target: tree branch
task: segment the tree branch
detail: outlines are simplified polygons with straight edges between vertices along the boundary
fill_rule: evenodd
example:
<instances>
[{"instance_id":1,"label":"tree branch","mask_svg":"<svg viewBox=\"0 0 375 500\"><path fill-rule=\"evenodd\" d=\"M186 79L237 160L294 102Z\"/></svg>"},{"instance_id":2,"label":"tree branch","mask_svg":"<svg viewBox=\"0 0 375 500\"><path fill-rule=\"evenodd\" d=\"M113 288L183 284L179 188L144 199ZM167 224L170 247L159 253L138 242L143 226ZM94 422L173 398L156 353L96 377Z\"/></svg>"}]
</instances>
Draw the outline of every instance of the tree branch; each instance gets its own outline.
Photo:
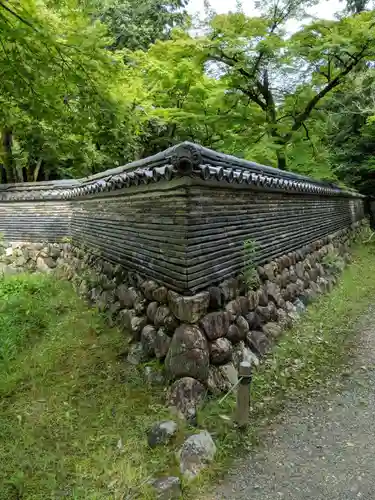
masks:
<instances>
[{"instance_id":1,"label":"tree branch","mask_svg":"<svg viewBox=\"0 0 375 500\"><path fill-rule=\"evenodd\" d=\"M285 136L285 142L288 142L292 136L293 132L297 131L307 119L320 100L324 98L332 89L339 85L344 77L363 59L365 51L368 47L369 41L356 56L351 63L334 78L318 93L310 100L303 111L295 118L295 122L293 126L290 133Z\"/></svg>"},{"instance_id":2,"label":"tree branch","mask_svg":"<svg viewBox=\"0 0 375 500\"><path fill-rule=\"evenodd\" d=\"M28 88L37 99L37 100L41 102L43 101L41 97L38 93L34 88L32 84L30 84L30 81L25 78L18 69L15 65L7 50L3 41L1 37L0 38L0 44L3 50L5 56L8 61L9 65L13 68L15 72L25 84L25 87Z\"/></svg>"},{"instance_id":3,"label":"tree branch","mask_svg":"<svg viewBox=\"0 0 375 500\"><path fill-rule=\"evenodd\" d=\"M329 83L330 79L331 80L329 73L325 73L324 71L319 71L318 73L325 77Z\"/></svg>"},{"instance_id":4,"label":"tree branch","mask_svg":"<svg viewBox=\"0 0 375 500\"><path fill-rule=\"evenodd\" d=\"M257 104L263 111L266 111L267 109L267 104L262 101L252 90L243 88L238 86L238 89L250 98L250 100Z\"/></svg>"},{"instance_id":5,"label":"tree branch","mask_svg":"<svg viewBox=\"0 0 375 500\"><path fill-rule=\"evenodd\" d=\"M337 54L333 54L333 57L337 59L342 65L345 65L345 63L343 59L338 55Z\"/></svg>"},{"instance_id":6,"label":"tree branch","mask_svg":"<svg viewBox=\"0 0 375 500\"><path fill-rule=\"evenodd\" d=\"M268 132L268 130L267 130L264 132L259 136L258 137L253 143L254 144L258 143Z\"/></svg>"},{"instance_id":7,"label":"tree branch","mask_svg":"<svg viewBox=\"0 0 375 500\"><path fill-rule=\"evenodd\" d=\"M273 97L269 89L268 80L268 74L265 70L264 77L264 83L260 82L259 79L255 78L255 75L250 73L241 67L236 67L237 71L248 80L253 81L258 91L264 98L265 102L262 101L259 96L254 90L246 89L242 87L238 87L244 94L249 96L251 100L255 103L264 111L271 110L269 109L273 106L274 109L274 104ZM215 56L213 53L210 57L217 61L222 62L233 68L239 64L239 59L235 56L228 57L221 49L221 56ZM275 114L273 110L273 114Z\"/></svg>"},{"instance_id":8,"label":"tree branch","mask_svg":"<svg viewBox=\"0 0 375 500\"><path fill-rule=\"evenodd\" d=\"M280 117L275 121L278 122L279 122L288 117L292 117L293 119L293 114L289 113L287 114L286 114Z\"/></svg>"},{"instance_id":9,"label":"tree branch","mask_svg":"<svg viewBox=\"0 0 375 500\"><path fill-rule=\"evenodd\" d=\"M28 21L14 11L3 3L4 2L0 1L0 8L2 8L15 17L24 24L36 31L37 31L35 27Z\"/></svg>"},{"instance_id":10,"label":"tree branch","mask_svg":"<svg viewBox=\"0 0 375 500\"><path fill-rule=\"evenodd\" d=\"M220 108L218 109L216 114L220 116L229 114L232 110L236 108L239 102L239 98L237 99L236 99L235 103L230 106L227 110L223 111L220 110Z\"/></svg>"},{"instance_id":11,"label":"tree branch","mask_svg":"<svg viewBox=\"0 0 375 500\"><path fill-rule=\"evenodd\" d=\"M302 127L304 128L306 134L306 138L309 142L310 144L314 155L316 155L316 149L309 135L309 132L307 127L305 123L302 123Z\"/></svg>"}]
</instances>

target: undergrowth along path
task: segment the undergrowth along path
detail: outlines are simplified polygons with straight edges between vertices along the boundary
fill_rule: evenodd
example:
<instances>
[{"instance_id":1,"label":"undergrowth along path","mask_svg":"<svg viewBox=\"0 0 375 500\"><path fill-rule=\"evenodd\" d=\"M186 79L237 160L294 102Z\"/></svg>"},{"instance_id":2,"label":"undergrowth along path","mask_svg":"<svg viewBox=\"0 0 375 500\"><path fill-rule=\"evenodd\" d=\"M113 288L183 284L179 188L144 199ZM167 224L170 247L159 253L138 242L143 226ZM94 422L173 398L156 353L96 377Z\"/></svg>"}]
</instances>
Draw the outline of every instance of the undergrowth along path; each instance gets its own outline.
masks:
<instances>
[{"instance_id":1,"label":"undergrowth along path","mask_svg":"<svg viewBox=\"0 0 375 500\"><path fill-rule=\"evenodd\" d=\"M350 364L342 374L345 381L337 381L336 390L326 391L307 399L304 404L289 405L269 429L264 433L262 446L236 465L212 498L217 499L246 500L250 498L256 500L286 499L291 500L352 500L356 499L371 500L375 498L375 309L374 305L359 325L357 337L358 345Z\"/></svg>"}]
</instances>

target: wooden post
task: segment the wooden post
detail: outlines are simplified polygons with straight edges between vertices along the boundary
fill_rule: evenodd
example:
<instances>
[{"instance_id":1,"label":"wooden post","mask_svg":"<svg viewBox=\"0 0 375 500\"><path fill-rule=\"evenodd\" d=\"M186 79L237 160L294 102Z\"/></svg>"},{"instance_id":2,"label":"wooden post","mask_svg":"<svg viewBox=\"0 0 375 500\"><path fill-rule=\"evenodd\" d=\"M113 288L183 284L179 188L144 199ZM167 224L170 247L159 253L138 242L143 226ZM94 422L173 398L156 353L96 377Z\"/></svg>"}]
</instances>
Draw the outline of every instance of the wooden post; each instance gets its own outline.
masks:
<instances>
[{"instance_id":1,"label":"wooden post","mask_svg":"<svg viewBox=\"0 0 375 500\"><path fill-rule=\"evenodd\" d=\"M235 419L239 427L246 427L249 421L250 399L251 368L251 364L247 361L242 361L239 367L239 371L238 375L240 380L237 391L237 401L236 414Z\"/></svg>"}]
</instances>

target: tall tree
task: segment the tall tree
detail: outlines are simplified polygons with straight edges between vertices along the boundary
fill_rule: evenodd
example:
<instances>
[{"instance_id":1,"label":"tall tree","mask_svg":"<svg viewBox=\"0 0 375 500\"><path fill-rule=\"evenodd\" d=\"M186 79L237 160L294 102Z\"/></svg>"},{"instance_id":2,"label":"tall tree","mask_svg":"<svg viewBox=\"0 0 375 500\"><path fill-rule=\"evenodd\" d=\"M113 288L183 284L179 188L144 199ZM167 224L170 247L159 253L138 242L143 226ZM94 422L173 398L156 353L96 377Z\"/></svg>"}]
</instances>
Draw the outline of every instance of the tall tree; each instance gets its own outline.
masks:
<instances>
[{"instance_id":1,"label":"tall tree","mask_svg":"<svg viewBox=\"0 0 375 500\"><path fill-rule=\"evenodd\" d=\"M112 145L111 161L121 158L116 151L131 152L134 142L132 130L134 115L131 111L133 105L121 54L111 54L106 48L110 41L105 35L107 29L99 22L92 22L75 0L57 3L38 0L25 0L21 6L17 3L0 4L0 97L1 107L0 126L2 138L3 181L11 182L90 173L106 162L108 147Z\"/></svg>"},{"instance_id":2,"label":"tall tree","mask_svg":"<svg viewBox=\"0 0 375 500\"><path fill-rule=\"evenodd\" d=\"M244 149L249 123L251 121L255 130L258 126L259 114L256 106L248 106L244 99L242 107L238 102L243 96L227 92L227 86L225 81L208 72L202 56L205 50L196 39L183 32L174 32L172 40L155 43L147 52L139 51L125 54L130 64L134 80L142 79L147 98L143 94L138 104L146 111L147 120L142 138L143 148L143 155L148 155L184 140L189 140L213 148L217 148L234 153Z\"/></svg>"},{"instance_id":3,"label":"tall tree","mask_svg":"<svg viewBox=\"0 0 375 500\"><path fill-rule=\"evenodd\" d=\"M341 92L334 93L328 101L325 112L328 117L325 137L324 138L331 155L332 168L336 175L346 183L353 186L366 194L373 194L375 187L375 164L374 160L375 150L375 102L374 98L375 90L375 72L372 68L364 72L359 72L352 76Z\"/></svg>"},{"instance_id":4,"label":"tall tree","mask_svg":"<svg viewBox=\"0 0 375 500\"><path fill-rule=\"evenodd\" d=\"M305 26L292 36L286 34L286 21L296 15L298 6L295 2L288 0L284 2L275 1L261 17L249 18L241 13L216 16L211 22L211 31L206 41L207 59L216 63L227 83L229 91L242 94L248 98L249 102L258 106L264 115L265 133L271 138L275 146L279 168L286 169L286 146L290 144L295 134L303 128L308 136L307 122L313 111L329 93L342 84L350 72L374 53L375 35L375 12L365 12L353 17L347 17L337 21L315 21Z\"/></svg>"},{"instance_id":5,"label":"tall tree","mask_svg":"<svg viewBox=\"0 0 375 500\"><path fill-rule=\"evenodd\" d=\"M354 14L358 14L366 10L370 2L369 0L346 0L346 8L349 13Z\"/></svg>"},{"instance_id":6,"label":"tall tree","mask_svg":"<svg viewBox=\"0 0 375 500\"><path fill-rule=\"evenodd\" d=\"M145 50L157 40L161 40L168 39L173 28L184 24L188 17L185 8L189 0L94 0L94 10L93 15L100 18L107 25L114 40L110 47L113 49L119 49L126 48L132 50L142 49Z\"/></svg>"}]
</instances>

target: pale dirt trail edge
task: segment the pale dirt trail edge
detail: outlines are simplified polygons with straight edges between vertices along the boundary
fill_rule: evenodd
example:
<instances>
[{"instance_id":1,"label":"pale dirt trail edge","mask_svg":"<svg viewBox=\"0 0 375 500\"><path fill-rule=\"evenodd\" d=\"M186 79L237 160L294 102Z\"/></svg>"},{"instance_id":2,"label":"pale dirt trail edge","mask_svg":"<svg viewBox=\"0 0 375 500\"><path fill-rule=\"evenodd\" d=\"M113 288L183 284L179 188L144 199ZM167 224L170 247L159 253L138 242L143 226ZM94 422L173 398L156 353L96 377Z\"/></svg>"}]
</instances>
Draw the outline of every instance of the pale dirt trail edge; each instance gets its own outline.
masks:
<instances>
[{"instance_id":1,"label":"pale dirt trail edge","mask_svg":"<svg viewBox=\"0 0 375 500\"><path fill-rule=\"evenodd\" d=\"M352 500L356 499L375 500L375 307L372 307L358 324L356 335L358 344L353 356L353 362L346 381L337 393L326 391L311 398L307 402L287 407L277 419L264 433L262 445L237 462L217 487L213 495L205 496L213 500L225 499L242 500Z\"/></svg>"}]
</instances>

